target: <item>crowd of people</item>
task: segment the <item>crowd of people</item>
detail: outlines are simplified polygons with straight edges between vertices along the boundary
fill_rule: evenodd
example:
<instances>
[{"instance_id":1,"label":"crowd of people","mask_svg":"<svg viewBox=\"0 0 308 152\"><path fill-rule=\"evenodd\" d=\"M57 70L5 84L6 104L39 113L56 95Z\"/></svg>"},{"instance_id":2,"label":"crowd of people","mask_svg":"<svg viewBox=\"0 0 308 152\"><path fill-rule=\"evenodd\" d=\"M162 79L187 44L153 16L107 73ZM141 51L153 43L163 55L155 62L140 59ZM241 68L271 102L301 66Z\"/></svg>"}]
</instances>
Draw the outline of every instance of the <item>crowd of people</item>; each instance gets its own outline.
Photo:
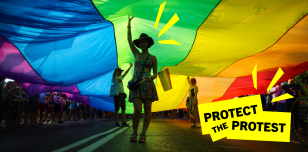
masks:
<instances>
[{"instance_id":1,"label":"crowd of people","mask_svg":"<svg viewBox=\"0 0 308 152\"><path fill-rule=\"evenodd\" d=\"M293 103L296 98L301 96L300 85L294 83L294 79L292 78L288 80L287 84L283 85L281 85L281 83L276 84L269 92L264 94L265 98L267 95L266 102L267 103L263 103L264 107L263 108L268 111L287 112L291 112L291 107ZM285 94L287 93L293 96L295 98L285 100L281 100L276 102L271 103L272 100L277 97ZM298 109L299 104L298 106L297 104L295 108Z\"/></svg>"},{"instance_id":2,"label":"crowd of people","mask_svg":"<svg viewBox=\"0 0 308 152\"><path fill-rule=\"evenodd\" d=\"M3 90L4 94L3 99L3 111L2 115L7 129L16 129L17 127L21 128L30 125L30 126L51 124L56 123L64 123L64 121L91 120L92 119L113 118L117 120L119 116L116 111L114 114L113 112L103 111L82 103L78 103L70 99L66 99L65 95L60 92L53 92L41 93L33 96L29 96L17 83L16 81L7 82L5 86L3 78L0 83L3 83ZM183 109L177 109L152 113L152 118L160 118L183 119L188 119L187 113L187 109L185 108ZM132 118L132 115L127 115L126 118ZM142 114L141 117L145 117Z\"/></svg>"},{"instance_id":3,"label":"crowd of people","mask_svg":"<svg viewBox=\"0 0 308 152\"><path fill-rule=\"evenodd\" d=\"M72 121L94 119L98 118L99 119L105 117L106 118L110 118L110 112L106 111L102 111L91 106L76 102L70 99L67 99L65 95L60 92L53 92L41 93L33 96L29 96L17 83L16 81L6 83L4 87L4 79L1 78L1 81L3 90L3 102L1 102L3 111L1 114L2 121L5 121L6 129L16 129L17 127L21 128L28 125L32 126L56 123L64 123L64 121Z\"/></svg>"}]
</instances>

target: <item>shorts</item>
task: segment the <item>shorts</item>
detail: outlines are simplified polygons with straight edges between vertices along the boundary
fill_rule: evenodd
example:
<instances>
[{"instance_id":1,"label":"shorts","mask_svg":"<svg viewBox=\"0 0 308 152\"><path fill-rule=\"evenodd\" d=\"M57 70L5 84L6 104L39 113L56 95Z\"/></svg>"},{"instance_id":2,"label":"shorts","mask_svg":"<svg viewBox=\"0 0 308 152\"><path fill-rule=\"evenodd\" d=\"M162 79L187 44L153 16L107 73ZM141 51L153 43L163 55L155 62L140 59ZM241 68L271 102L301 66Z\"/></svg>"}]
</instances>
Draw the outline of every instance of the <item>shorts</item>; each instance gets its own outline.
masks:
<instances>
[{"instance_id":1,"label":"shorts","mask_svg":"<svg viewBox=\"0 0 308 152\"><path fill-rule=\"evenodd\" d=\"M55 104L54 111L55 112L60 112L61 110L60 105L59 104Z\"/></svg>"},{"instance_id":2,"label":"shorts","mask_svg":"<svg viewBox=\"0 0 308 152\"><path fill-rule=\"evenodd\" d=\"M51 102L50 103L46 103L45 105L45 109L50 109L52 108L48 108L48 104L52 103L56 105L55 103ZM51 107L54 108L56 107Z\"/></svg>"},{"instance_id":3,"label":"shorts","mask_svg":"<svg viewBox=\"0 0 308 152\"><path fill-rule=\"evenodd\" d=\"M125 97L126 95L123 93L118 94L120 95L114 96L113 97L114 101L115 111L119 111L119 107L121 106L121 110L126 110L126 106Z\"/></svg>"},{"instance_id":4,"label":"shorts","mask_svg":"<svg viewBox=\"0 0 308 152\"><path fill-rule=\"evenodd\" d=\"M43 103L39 103L38 110L40 110L40 112L44 112L45 110L45 105L47 105Z\"/></svg>"}]
</instances>

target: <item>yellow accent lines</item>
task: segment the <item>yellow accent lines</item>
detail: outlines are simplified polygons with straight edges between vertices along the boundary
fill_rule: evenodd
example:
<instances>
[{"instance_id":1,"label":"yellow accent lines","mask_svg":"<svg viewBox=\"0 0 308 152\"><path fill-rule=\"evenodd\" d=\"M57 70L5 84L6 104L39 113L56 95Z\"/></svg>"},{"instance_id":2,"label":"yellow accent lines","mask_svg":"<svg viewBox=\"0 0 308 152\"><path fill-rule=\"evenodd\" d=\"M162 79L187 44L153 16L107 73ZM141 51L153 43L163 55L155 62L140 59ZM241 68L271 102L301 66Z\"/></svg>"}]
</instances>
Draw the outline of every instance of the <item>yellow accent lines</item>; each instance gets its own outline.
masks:
<instances>
[{"instance_id":1,"label":"yellow accent lines","mask_svg":"<svg viewBox=\"0 0 308 152\"><path fill-rule=\"evenodd\" d=\"M169 44L178 45L182 45L182 44L172 39L170 40L165 40L157 41L161 44Z\"/></svg>"},{"instance_id":2,"label":"yellow accent lines","mask_svg":"<svg viewBox=\"0 0 308 152\"><path fill-rule=\"evenodd\" d=\"M159 37L164 33L178 21L179 19L176 13L174 15L168 22L165 26L160 32L158 37Z\"/></svg>"},{"instance_id":3,"label":"yellow accent lines","mask_svg":"<svg viewBox=\"0 0 308 152\"><path fill-rule=\"evenodd\" d=\"M285 94L284 94L273 99L271 102L275 102L288 99L295 98L293 96L287 93Z\"/></svg>"},{"instance_id":4,"label":"yellow accent lines","mask_svg":"<svg viewBox=\"0 0 308 152\"><path fill-rule=\"evenodd\" d=\"M159 22L163 11L166 3L165 1L164 3L160 5L159 12L158 12L154 27L157 28Z\"/></svg>"},{"instance_id":5,"label":"yellow accent lines","mask_svg":"<svg viewBox=\"0 0 308 152\"><path fill-rule=\"evenodd\" d=\"M254 88L257 89L257 64L256 64L252 72L252 76L254 85Z\"/></svg>"},{"instance_id":6,"label":"yellow accent lines","mask_svg":"<svg viewBox=\"0 0 308 152\"><path fill-rule=\"evenodd\" d=\"M284 73L281 68L279 68L273 79L270 84L268 88L267 87L267 92L270 90L281 77Z\"/></svg>"}]
</instances>

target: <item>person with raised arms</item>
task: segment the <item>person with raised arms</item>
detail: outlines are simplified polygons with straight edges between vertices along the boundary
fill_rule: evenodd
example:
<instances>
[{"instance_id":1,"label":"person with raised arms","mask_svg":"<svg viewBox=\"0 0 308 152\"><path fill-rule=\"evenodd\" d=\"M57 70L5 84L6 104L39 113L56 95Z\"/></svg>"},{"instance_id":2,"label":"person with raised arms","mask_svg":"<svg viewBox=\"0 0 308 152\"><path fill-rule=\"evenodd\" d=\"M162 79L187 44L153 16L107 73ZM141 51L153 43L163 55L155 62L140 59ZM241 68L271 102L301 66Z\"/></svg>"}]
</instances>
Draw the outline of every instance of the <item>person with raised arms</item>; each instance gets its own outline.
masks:
<instances>
[{"instance_id":1,"label":"person with raised arms","mask_svg":"<svg viewBox=\"0 0 308 152\"><path fill-rule=\"evenodd\" d=\"M116 127L120 127L120 125L118 122L118 113L120 106L121 108L122 127L126 127L130 126L125 122L125 117L126 117L125 113L126 107L126 103L125 101L126 95L124 91L123 82L122 82L124 78L125 77L132 66L131 62L130 64L130 67L125 71L123 75L122 74L123 70L120 68L116 68L113 74L112 81L111 89L110 92L110 96L112 96L114 100L115 112L115 125Z\"/></svg>"},{"instance_id":2,"label":"person with raised arms","mask_svg":"<svg viewBox=\"0 0 308 152\"><path fill-rule=\"evenodd\" d=\"M198 123L197 127L201 127L199 116L198 109L198 100L197 96L198 92L198 88L196 84L197 83L195 78L190 79L188 75L187 78L187 79L190 86L189 90L189 94L188 101L186 107L187 105L187 110L189 111L190 115L190 120L192 124L191 127L196 127L196 123Z\"/></svg>"},{"instance_id":3,"label":"person with raised arms","mask_svg":"<svg viewBox=\"0 0 308 152\"><path fill-rule=\"evenodd\" d=\"M130 48L134 56L135 61L134 64L134 72L133 79L128 83L128 87L130 90L129 98L129 102L133 102L134 107L133 124L133 133L131 137L130 136L130 141L137 141L137 132L139 124L141 114L142 110L142 102L144 105L144 116L143 129L140 135L139 142L146 143L146 135L145 135L151 120L151 110L152 102L157 101L158 97L155 85L153 81L157 76L157 58L153 55L149 54L149 48L154 44L154 40L146 34L142 33L138 39L132 41L131 26L131 22L134 17L131 18L128 16L127 36ZM140 48L142 50L141 54L136 47ZM154 74L155 75L151 76L151 68ZM143 77L143 81L141 80Z\"/></svg>"}]
</instances>

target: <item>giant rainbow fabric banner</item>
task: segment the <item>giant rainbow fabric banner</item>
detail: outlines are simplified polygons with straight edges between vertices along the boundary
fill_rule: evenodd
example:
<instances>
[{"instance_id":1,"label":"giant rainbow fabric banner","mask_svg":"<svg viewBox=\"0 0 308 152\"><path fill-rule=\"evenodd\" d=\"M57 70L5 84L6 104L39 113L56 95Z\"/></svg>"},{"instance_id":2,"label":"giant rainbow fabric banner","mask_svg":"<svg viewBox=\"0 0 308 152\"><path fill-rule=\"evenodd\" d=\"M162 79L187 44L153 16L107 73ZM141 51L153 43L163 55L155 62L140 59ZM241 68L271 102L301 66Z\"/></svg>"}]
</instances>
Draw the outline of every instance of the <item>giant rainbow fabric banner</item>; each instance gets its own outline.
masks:
<instances>
[{"instance_id":1,"label":"giant rainbow fabric banner","mask_svg":"<svg viewBox=\"0 0 308 152\"><path fill-rule=\"evenodd\" d=\"M50 91L59 91L68 93L81 102L103 110L114 111L113 99L109 96L113 69L120 67L126 71L130 63L135 62L127 41L127 25L128 15L136 17L131 22L131 27L133 39L137 39L141 33L145 33L154 39L155 44L149 49L149 53L156 56L158 63L158 71L169 69L173 89L165 92L158 77L155 81L160 101L153 102L152 111L161 111L185 107L185 97L188 91L187 75L195 77L199 88L198 98L200 104L228 99L242 95L264 93L279 67L285 72L280 81L284 81L289 78L308 70L308 0L282 0L278 1L260 0L158 0L129 0L47 0L0 0L0 76L16 80L30 95ZM250 70L258 63L258 90L254 88ZM131 69L123 81L126 87L128 82L132 77L134 68ZM128 102L126 113L133 113L133 105ZM129 95L129 90L125 87L125 92Z\"/></svg>"}]
</instances>

